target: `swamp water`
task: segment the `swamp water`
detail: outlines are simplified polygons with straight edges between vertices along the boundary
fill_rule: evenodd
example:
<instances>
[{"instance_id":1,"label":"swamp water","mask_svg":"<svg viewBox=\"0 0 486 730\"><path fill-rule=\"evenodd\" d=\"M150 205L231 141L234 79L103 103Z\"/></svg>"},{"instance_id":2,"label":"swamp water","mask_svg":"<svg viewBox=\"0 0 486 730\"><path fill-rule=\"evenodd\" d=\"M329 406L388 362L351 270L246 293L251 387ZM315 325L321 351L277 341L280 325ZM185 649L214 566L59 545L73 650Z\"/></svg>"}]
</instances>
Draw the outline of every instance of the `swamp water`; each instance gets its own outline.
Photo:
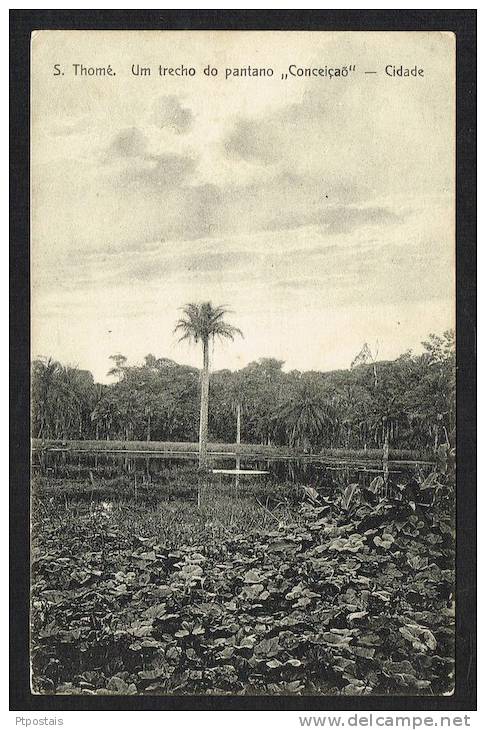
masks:
<instances>
[{"instance_id":1,"label":"swamp water","mask_svg":"<svg viewBox=\"0 0 486 730\"><path fill-rule=\"evenodd\" d=\"M116 499L118 486L121 495L129 491L138 498L159 501L179 500L200 502L202 493L223 494L238 499L265 498L284 493L302 496L302 487L340 491L349 484L354 483L366 488L377 475L385 476L389 484L403 484L415 476L425 477L434 466L429 462L384 462L368 460L357 461L308 457L303 458L235 456L210 454L208 473L201 474L197 468L197 458L193 455L176 455L158 454L144 455L129 453L99 453L58 449L33 451L32 470L34 481L62 489L70 483L78 495L91 494L91 499L108 488ZM223 473L235 471L250 473Z\"/></svg>"}]
</instances>

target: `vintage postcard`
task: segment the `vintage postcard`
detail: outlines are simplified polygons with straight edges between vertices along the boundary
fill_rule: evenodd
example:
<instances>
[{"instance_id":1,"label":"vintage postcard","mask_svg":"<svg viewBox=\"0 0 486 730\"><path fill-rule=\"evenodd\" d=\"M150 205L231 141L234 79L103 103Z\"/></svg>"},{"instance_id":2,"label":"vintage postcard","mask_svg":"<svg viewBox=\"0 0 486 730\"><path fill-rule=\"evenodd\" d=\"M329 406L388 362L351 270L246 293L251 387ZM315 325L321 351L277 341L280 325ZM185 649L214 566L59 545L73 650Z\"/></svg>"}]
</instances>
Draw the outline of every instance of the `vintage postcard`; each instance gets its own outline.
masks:
<instances>
[{"instance_id":1,"label":"vintage postcard","mask_svg":"<svg viewBox=\"0 0 486 730\"><path fill-rule=\"evenodd\" d=\"M442 696L455 692L455 35L449 32L153 31L39 31L31 37L31 246L32 347L31 688L37 695Z\"/></svg>"}]
</instances>

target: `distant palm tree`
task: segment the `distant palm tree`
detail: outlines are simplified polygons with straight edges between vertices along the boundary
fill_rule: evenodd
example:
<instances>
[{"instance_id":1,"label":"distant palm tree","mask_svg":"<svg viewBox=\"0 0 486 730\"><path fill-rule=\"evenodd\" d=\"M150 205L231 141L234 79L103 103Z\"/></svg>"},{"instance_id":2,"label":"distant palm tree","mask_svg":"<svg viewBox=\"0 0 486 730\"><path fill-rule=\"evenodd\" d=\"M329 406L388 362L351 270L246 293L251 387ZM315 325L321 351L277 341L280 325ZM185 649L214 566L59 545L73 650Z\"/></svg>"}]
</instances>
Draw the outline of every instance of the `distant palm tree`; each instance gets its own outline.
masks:
<instances>
[{"instance_id":1,"label":"distant palm tree","mask_svg":"<svg viewBox=\"0 0 486 730\"><path fill-rule=\"evenodd\" d=\"M280 419L285 425L289 440L289 445L293 447L300 446L310 450L323 433L327 425L332 424L332 417L330 405L325 401L316 389L306 383L302 383L293 395L281 409L279 415Z\"/></svg>"},{"instance_id":2,"label":"distant palm tree","mask_svg":"<svg viewBox=\"0 0 486 730\"><path fill-rule=\"evenodd\" d=\"M201 381L200 417L199 436L199 466L204 468L207 464L208 408L209 404L209 341L217 337L221 339L225 338L233 340L236 334L243 336L241 330L227 323L222 319L230 312L224 306L214 306L209 302L199 304L191 303L182 306L184 316L177 322L174 332L183 332L179 340L191 339L196 343L201 342L203 349L203 367Z\"/></svg>"},{"instance_id":3,"label":"distant palm tree","mask_svg":"<svg viewBox=\"0 0 486 730\"><path fill-rule=\"evenodd\" d=\"M62 369L60 363L50 358L35 360L33 364L32 384L33 420L37 427L37 438L51 438L55 437L53 424L55 420L57 395L59 375Z\"/></svg>"},{"instance_id":4,"label":"distant palm tree","mask_svg":"<svg viewBox=\"0 0 486 730\"><path fill-rule=\"evenodd\" d=\"M229 385L228 393L230 405L236 416L236 444L239 446L241 442L241 418L246 405L245 401L247 396L248 385L244 375L242 375L241 371L236 371L232 376Z\"/></svg>"}]
</instances>

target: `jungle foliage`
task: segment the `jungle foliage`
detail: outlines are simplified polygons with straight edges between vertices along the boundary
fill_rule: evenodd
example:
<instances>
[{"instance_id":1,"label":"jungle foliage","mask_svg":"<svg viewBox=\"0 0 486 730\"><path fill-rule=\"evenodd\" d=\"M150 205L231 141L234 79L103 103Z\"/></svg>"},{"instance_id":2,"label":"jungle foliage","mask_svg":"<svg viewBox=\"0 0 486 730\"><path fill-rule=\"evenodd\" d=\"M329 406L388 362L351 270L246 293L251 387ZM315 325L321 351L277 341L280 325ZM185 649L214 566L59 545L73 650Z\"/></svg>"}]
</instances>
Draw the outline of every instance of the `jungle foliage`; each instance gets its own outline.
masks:
<instances>
[{"instance_id":1,"label":"jungle foliage","mask_svg":"<svg viewBox=\"0 0 486 730\"><path fill-rule=\"evenodd\" d=\"M283 446L306 451L328 448L364 449L381 448L386 441L391 447L435 452L440 444L454 445L455 421L455 366L453 333L449 331L440 336L432 335L423 343L424 351L418 355L407 352L395 360L357 365L348 370L325 372L283 371L284 362L271 358L263 358L236 372L221 370L211 374L209 402L209 437L211 441L234 444L239 420L242 443ZM142 365L129 365L122 354L112 356L114 365L110 371L117 381L109 385L95 383L90 372L61 364L51 359L34 361L32 380L32 429L34 437L42 439L91 439L193 442L198 440L200 389L200 370L149 354Z\"/></svg>"}]
</instances>

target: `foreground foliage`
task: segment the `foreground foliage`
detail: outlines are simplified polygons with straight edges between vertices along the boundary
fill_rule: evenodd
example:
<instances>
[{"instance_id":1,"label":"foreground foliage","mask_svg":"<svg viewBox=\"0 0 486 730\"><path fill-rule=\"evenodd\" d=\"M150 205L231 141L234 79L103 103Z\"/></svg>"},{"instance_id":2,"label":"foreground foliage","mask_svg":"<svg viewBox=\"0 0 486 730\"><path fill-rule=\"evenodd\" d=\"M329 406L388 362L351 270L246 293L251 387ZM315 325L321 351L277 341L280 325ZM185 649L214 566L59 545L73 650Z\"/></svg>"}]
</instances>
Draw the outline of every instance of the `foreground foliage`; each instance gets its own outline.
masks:
<instances>
[{"instance_id":1,"label":"foreground foliage","mask_svg":"<svg viewBox=\"0 0 486 730\"><path fill-rule=\"evenodd\" d=\"M454 580L453 497L442 476L434 473L420 484L414 480L383 498L383 480L378 476L367 490L354 485L334 496L304 487L305 499L293 520L272 521L272 528L234 535L171 546L154 525L151 536L124 530L111 505L103 502L68 524L61 519L54 524L40 509L33 532L32 646L34 690L42 693L95 694L441 694L453 689L454 616L452 598Z\"/></svg>"}]
</instances>

